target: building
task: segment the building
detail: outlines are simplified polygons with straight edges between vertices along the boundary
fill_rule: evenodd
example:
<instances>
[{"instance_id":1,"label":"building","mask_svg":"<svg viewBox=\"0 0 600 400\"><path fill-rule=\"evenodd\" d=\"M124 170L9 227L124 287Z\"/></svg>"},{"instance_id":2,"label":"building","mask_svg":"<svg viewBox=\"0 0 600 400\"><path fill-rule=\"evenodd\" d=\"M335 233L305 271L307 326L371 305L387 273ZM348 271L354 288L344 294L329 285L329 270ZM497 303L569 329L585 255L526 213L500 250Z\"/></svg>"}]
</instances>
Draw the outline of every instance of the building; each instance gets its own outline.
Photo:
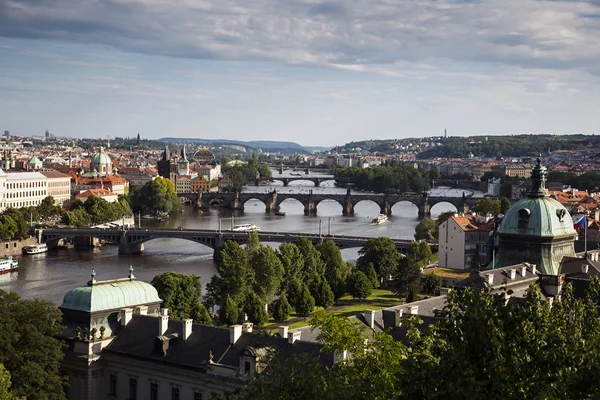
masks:
<instances>
[{"instance_id":1,"label":"building","mask_svg":"<svg viewBox=\"0 0 600 400\"><path fill-rule=\"evenodd\" d=\"M498 197L500 196L501 190L501 178L492 178L488 180L488 185L487 194L491 196Z\"/></svg>"},{"instance_id":2,"label":"building","mask_svg":"<svg viewBox=\"0 0 600 400\"><path fill-rule=\"evenodd\" d=\"M90 165L91 172L96 171L101 176L105 176L113 173L113 165L111 160L109 156L104 152L104 148L100 147L100 151L93 156Z\"/></svg>"},{"instance_id":3,"label":"building","mask_svg":"<svg viewBox=\"0 0 600 400\"><path fill-rule=\"evenodd\" d=\"M198 148L198 149L193 156L193 160L200 164L206 164L211 163L215 161L214 156L209 150L208 148Z\"/></svg>"},{"instance_id":4,"label":"building","mask_svg":"<svg viewBox=\"0 0 600 400\"><path fill-rule=\"evenodd\" d=\"M28 160L26 164L26 170L29 171L34 171L42 169L43 163L34 155L32 155Z\"/></svg>"},{"instance_id":5,"label":"building","mask_svg":"<svg viewBox=\"0 0 600 400\"><path fill-rule=\"evenodd\" d=\"M454 215L439 225L439 266L443 268L462 269L479 268L488 264L490 261L494 228L496 222L494 218L469 215L465 216Z\"/></svg>"},{"instance_id":6,"label":"building","mask_svg":"<svg viewBox=\"0 0 600 400\"><path fill-rule=\"evenodd\" d=\"M60 308L66 328L61 337L67 346L60 372L69 379L68 399L91 400L120 398L127 399L208 399L214 394L228 392L249 382L253 374L265 370L273 358L288 359L300 353L319 359L324 366L331 366L334 361L333 354L322 352L320 344L302 340L302 332L281 328L279 335L267 336L254 333L252 323L246 323L225 328L194 324L191 319L176 321L169 317L168 310L160 308L161 300L154 286L135 279L131 266L128 278L97 282L95 272L86 286L75 288L66 294Z\"/></svg>"},{"instance_id":7,"label":"building","mask_svg":"<svg viewBox=\"0 0 600 400\"><path fill-rule=\"evenodd\" d=\"M48 182L46 176L38 172L12 172L6 173L0 169L0 212L8 208L17 208L33 206L38 206L44 198L48 196Z\"/></svg>"},{"instance_id":8,"label":"building","mask_svg":"<svg viewBox=\"0 0 600 400\"><path fill-rule=\"evenodd\" d=\"M205 178L205 177L200 175L191 180L191 191L195 193L201 193L210 191L210 181Z\"/></svg>"},{"instance_id":9,"label":"building","mask_svg":"<svg viewBox=\"0 0 600 400\"><path fill-rule=\"evenodd\" d=\"M157 163L158 175L166 179L171 179L172 165L171 159L171 155L167 144L165 144L165 149L163 153L161 158L160 158Z\"/></svg>"},{"instance_id":10,"label":"building","mask_svg":"<svg viewBox=\"0 0 600 400\"><path fill-rule=\"evenodd\" d=\"M492 166L491 171L494 175L499 176L520 177L524 178L528 178L531 173L531 169L530 165L524 164L526 165L520 164L500 164Z\"/></svg>"},{"instance_id":11,"label":"building","mask_svg":"<svg viewBox=\"0 0 600 400\"><path fill-rule=\"evenodd\" d=\"M52 170L40 171L39 172L47 178L47 191L48 195L53 197L56 205L63 207L69 206L71 199L71 176Z\"/></svg>"},{"instance_id":12,"label":"building","mask_svg":"<svg viewBox=\"0 0 600 400\"><path fill-rule=\"evenodd\" d=\"M190 164L187 158L185 144L180 151L180 156L178 160L178 175L189 175L190 173Z\"/></svg>"},{"instance_id":13,"label":"building","mask_svg":"<svg viewBox=\"0 0 600 400\"><path fill-rule=\"evenodd\" d=\"M175 189L177 194L186 193L191 193L192 191L192 176L190 175L177 175L175 178Z\"/></svg>"},{"instance_id":14,"label":"building","mask_svg":"<svg viewBox=\"0 0 600 400\"><path fill-rule=\"evenodd\" d=\"M114 193L107 189L99 188L91 189L81 192L74 197L84 203L89 197L93 196L104 199L109 202L114 202L118 201L118 195Z\"/></svg>"},{"instance_id":15,"label":"building","mask_svg":"<svg viewBox=\"0 0 600 400\"><path fill-rule=\"evenodd\" d=\"M143 168L126 166L128 167L119 167L118 174L126 180L129 184L129 191L134 192L140 189L147 183L153 180L155 176L152 171Z\"/></svg>"}]
</instances>

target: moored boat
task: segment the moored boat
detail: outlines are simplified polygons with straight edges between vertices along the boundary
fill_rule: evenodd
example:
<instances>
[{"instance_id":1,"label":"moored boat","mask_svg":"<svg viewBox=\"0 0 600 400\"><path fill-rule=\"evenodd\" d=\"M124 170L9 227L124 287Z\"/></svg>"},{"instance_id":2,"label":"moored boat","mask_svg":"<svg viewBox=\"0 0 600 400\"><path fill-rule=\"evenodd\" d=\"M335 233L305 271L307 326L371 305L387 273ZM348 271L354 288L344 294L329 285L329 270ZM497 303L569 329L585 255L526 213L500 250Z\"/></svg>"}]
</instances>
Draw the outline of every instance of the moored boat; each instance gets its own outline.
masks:
<instances>
[{"instance_id":1,"label":"moored boat","mask_svg":"<svg viewBox=\"0 0 600 400\"><path fill-rule=\"evenodd\" d=\"M32 255L37 254L44 253L48 251L48 247L45 243L41 243L41 244L25 246L23 249L23 253L25 254Z\"/></svg>"},{"instance_id":2,"label":"moored boat","mask_svg":"<svg viewBox=\"0 0 600 400\"><path fill-rule=\"evenodd\" d=\"M371 222L371 223L376 224L380 224L384 223L388 221L388 219L387 215L383 214L379 214L373 218Z\"/></svg>"},{"instance_id":3,"label":"moored boat","mask_svg":"<svg viewBox=\"0 0 600 400\"><path fill-rule=\"evenodd\" d=\"M0 259L0 273L8 272L16 270L19 268L18 262L10 256L6 256Z\"/></svg>"},{"instance_id":4,"label":"moored boat","mask_svg":"<svg viewBox=\"0 0 600 400\"><path fill-rule=\"evenodd\" d=\"M261 231L259 230L261 229L257 226L253 224L244 224L240 225L236 225L232 230L238 232Z\"/></svg>"}]
</instances>

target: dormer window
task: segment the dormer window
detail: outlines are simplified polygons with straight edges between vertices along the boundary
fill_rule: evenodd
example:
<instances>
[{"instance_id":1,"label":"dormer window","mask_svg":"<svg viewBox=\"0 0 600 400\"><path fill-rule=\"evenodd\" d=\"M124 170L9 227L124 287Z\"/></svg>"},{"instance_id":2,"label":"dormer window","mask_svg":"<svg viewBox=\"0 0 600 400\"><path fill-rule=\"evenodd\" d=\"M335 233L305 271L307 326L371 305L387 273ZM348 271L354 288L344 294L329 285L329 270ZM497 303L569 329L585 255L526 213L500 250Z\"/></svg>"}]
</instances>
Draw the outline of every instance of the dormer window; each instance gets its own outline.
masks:
<instances>
[{"instance_id":1,"label":"dormer window","mask_svg":"<svg viewBox=\"0 0 600 400\"><path fill-rule=\"evenodd\" d=\"M530 215L530 210L526 208L525 208L518 210L518 228L519 230L523 230L527 229L527 227Z\"/></svg>"}]
</instances>

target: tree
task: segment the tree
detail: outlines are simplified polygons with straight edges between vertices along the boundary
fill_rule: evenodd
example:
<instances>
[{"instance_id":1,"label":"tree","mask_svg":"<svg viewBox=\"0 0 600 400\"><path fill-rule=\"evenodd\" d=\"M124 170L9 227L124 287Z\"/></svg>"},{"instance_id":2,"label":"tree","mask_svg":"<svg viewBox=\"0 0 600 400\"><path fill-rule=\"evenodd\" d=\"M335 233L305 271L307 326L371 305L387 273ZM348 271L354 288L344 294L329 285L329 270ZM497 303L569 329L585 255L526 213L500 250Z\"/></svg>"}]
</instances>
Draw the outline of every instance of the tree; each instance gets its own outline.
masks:
<instances>
[{"instance_id":1,"label":"tree","mask_svg":"<svg viewBox=\"0 0 600 400\"><path fill-rule=\"evenodd\" d=\"M19 397L14 395L10 390L11 386L11 378L10 374L2 364L0 364L0 400L26 400L25 397Z\"/></svg>"},{"instance_id":2,"label":"tree","mask_svg":"<svg viewBox=\"0 0 600 400\"><path fill-rule=\"evenodd\" d=\"M288 301L286 294L282 293L278 299L275 302L273 306L273 318L278 322L285 322L289 318L292 308Z\"/></svg>"},{"instance_id":3,"label":"tree","mask_svg":"<svg viewBox=\"0 0 600 400\"><path fill-rule=\"evenodd\" d=\"M55 205L55 201L52 196L48 196L43 199L41 203L37 206L39 215L44 218L52 217L60 214L61 208Z\"/></svg>"},{"instance_id":4,"label":"tree","mask_svg":"<svg viewBox=\"0 0 600 400\"><path fill-rule=\"evenodd\" d=\"M227 325L232 325L238 323L239 319L239 310L237 305L233 299L228 295L226 295L223 303L220 308L219 317L221 322Z\"/></svg>"},{"instance_id":5,"label":"tree","mask_svg":"<svg viewBox=\"0 0 600 400\"><path fill-rule=\"evenodd\" d=\"M3 215L9 217L16 223L17 227L17 231L13 239L20 240L29 238L29 221L30 217L28 214L26 219L22 210L17 209L13 208L9 208L4 211Z\"/></svg>"},{"instance_id":6,"label":"tree","mask_svg":"<svg viewBox=\"0 0 600 400\"><path fill-rule=\"evenodd\" d=\"M409 290L406 300L407 304L408 303L414 302L418 300L418 294L417 287L416 285L410 287Z\"/></svg>"},{"instance_id":7,"label":"tree","mask_svg":"<svg viewBox=\"0 0 600 400\"><path fill-rule=\"evenodd\" d=\"M313 311L315 304L315 300L311 294L309 289L307 285L303 283L296 305L295 303L295 308L296 312L299 316L306 317Z\"/></svg>"},{"instance_id":8,"label":"tree","mask_svg":"<svg viewBox=\"0 0 600 400\"><path fill-rule=\"evenodd\" d=\"M287 284L286 291L288 299L291 305L296 309L296 305L301 301L301 295L304 283L298 278L292 278Z\"/></svg>"},{"instance_id":9,"label":"tree","mask_svg":"<svg viewBox=\"0 0 600 400\"><path fill-rule=\"evenodd\" d=\"M429 218L424 218L426 219L421 220L415 228L415 240L420 240L433 241L437 240L438 234L438 227L435 221Z\"/></svg>"},{"instance_id":10,"label":"tree","mask_svg":"<svg viewBox=\"0 0 600 400\"><path fill-rule=\"evenodd\" d=\"M253 231L248 232L248 241L246 245L247 255L248 253L248 259L250 260L256 252L260 249L262 245L261 244L258 236L258 232L255 230L251 230Z\"/></svg>"},{"instance_id":11,"label":"tree","mask_svg":"<svg viewBox=\"0 0 600 400\"><path fill-rule=\"evenodd\" d=\"M213 321L204 304L199 301L194 302L191 308L190 312L190 316L196 323L206 325L213 325Z\"/></svg>"},{"instance_id":12,"label":"tree","mask_svg":"<svg viewBox=\"0 0 600 400\"><path fill-rule=\"evenodd\" d=\"M438 295L442 285L442 278L434 273L426 274L422 280L423 282L423 290L426 294L431 295Z\"/></svg>"},{"instance_id":13,"label":"tree","mask_svg":"<svg viewBox=\"0 0 600 400\"><path fill-rule=\"evenodd\" d=\"M245 306L245 310L248 315L248 320L250 321L259 327L263 325L267 321L268 317L267 313L265 309L265 302L259 295L254 292L250 292L248 295Z\"/></svg>"},{"instance_id":14,"label":"tree","mask_svg":"<svg viewBox=\"0 0 600 400\"><path fill-rule=\"evenodd\" d=\"M491 214L493 216L497 216L501 211L501 202L499 199L495 199L491 197L486 197L481 199L473 206L473 210L477 213L483 215Z\"/></svg>"},{"instance_id":15,"label":"tree","mask_svg":"<svg viewBox=\"0 0 600 400\"><path fill-rule=\"evenodd\" d=\"M158 177L147 183L140 189L133 194L132 199L132 204L134 212L141 212L145 214L170 213L178 211L180 207L180 202L176 194L174 183L168 179Z\"/></svg>"},{"instance_id":16,"label":"tree","mask_svg":"<svg viewBox=\"0 0 600 400\"><path fill-rule=\"evenodd\" d=\"M254 274L248 263L247 252L237 243L233 241L226 241L219 252L216 269L221 279L218 286L219 293L215 297L220 298L226 294L231 295L235 302L239 304L245 297L247 292L252 286L254 282ZM219 299L215 300L220 303Z\"/></svg>"},{"instance_id":17,"label":"tree","mask_svg":"<svg viewBox=\"0 0 600 400\"><path fill-rule=\"evenodd\" d=\"M302 238L296 241L296 244L302 254L303 264L302 275L301 279L305 282L309 283L317 279L325 273L325 264L321 258L320 252L316 248L307 238Z\"/></svg>"},{"instance_id":18,"label":"tree","mask_svg":"<svg viewBox=\"0 0 600 400\"><path fill-rule=\"evenodd\" d=\"M453 211L448 211L441 213L435 221L438 227L446 221L455 215L455 212Z\"/></svg>"},{"instance_id":19,"label":"tree","mask_svg":"<svg viewBox=\"0 0 600 400\"><path fill-rule=\"evenodd\" d=\"M387 281L389 276L394 274L397 268L399 262L402 256L397 250L393 241L386 237L379 237L381 238L370 239L365 243L364 247L359 250L359 257L357 260L357 269L366 273L368 270L369 263L373 265L377 273L378 279L381 278L385 281Z\"/></svg>"},{"instance_id":20,"label":"tree","mask_svg":"<svg viewBox=\"0 0 600 400\"><path fill-rule=\"evenodd\" d=\"M332 240L327 240L317 245L316 248L321 255L321 259L325 265L324 277L327 281L328 285L332 292L335 301L345 294L346 290L345 285L344 273L346 268L346 265L342 257L339 247ZM316 286L320 280L320 278L316 278L313 282ZM318 300L315 298L317 305L320 305ZM328 302L323 303L328 305Z\"/></svg>"},{"instance_id":21,"label":"tree","mask_svg":"<svg viewBox=\"0 0 600 400\"><path fill-rule=\"evenodd\" d=\"M357 299L362 300L366 298L371 295L372 291L372 284L367 276L361 271L355 271L349 278L347 283L347 287L348 291L353 298Z\"/></svg>"},{"instance_id":22,"label":"tree","mask_svg":"<svg viewBox=\"0 0 600 400\"><path fill-rule=\"evenodd\" d=\"M417 262L422 261L426 263L431 259L432 253L431 248L427 242L421 240L419 241L413 241L410 245L408 252L408 256Z\"/></svg>"},{"instance_id":23,"label":"tree","mask_svg":"<svg viewBox=\"0 0 600 400\"><path fill-rule=\"evenodd\" d=\"M284 242L279 247L279 251L278 256L283 266L284 272L283 280L288 281L296 277L300 276L304 266L304 260L302 255L297 245L289 242Z\"/></svg>"},{"instance_id":24,"label":"tree","mask_svg":"<svg viewBox=\"0 0 600 400\"><path fill-rule=\"evenodd\" d=\"M421 273L420 269L416 262L408 257L404 257L399 264L399 268L394 280L393 291L401 297L406 296L410 292L411 288L415 287L419 284Z\"/></svg>"},{"instance_id":25,"label":"tree","mask_svg":"<svg viewBox=\"0 0 600 400\"><path fill-rule=\"evenodd\" d=\"M81 227L85 227L91 225L91 220L89 214L82 208L77 208L72 211L66 211L62 218L62 223L63 223L69 226Z\"/></svg>"},{"instance_id":26,"label":"tree","mask_svg":"<svg viewBox=\"0 0 600 400\"><path fill-rule=\"evenodd\" d=\"M64 331L61 313L54 304L39 299L29 300L20 299L18 295L0 290L0 338L0 362L10 374L12 382L11 390L13 395L17 397L26 397L32 399L43 399L60 400L65 399L63 389L67 381L58 374L60 363L63 358L63 342L56 338Z\"/></svg>"},{"instance_id":27,"label":"tree","mask_svg":"<svg viewBox=\"0 0 600 400\"><path fill-rule=\"evenodd\" d=\"M262 246L254 253L250 262L252 268L254 272L255 281L254 288L255 292L260 294L264 301L265 302L270 302L274 294L277 293L280 287L284 271L282 264L272 247Z\"/></svg>"},{"instance_id":28,"label":"tree","mask_svg":"<svg viewBox=\"0 0 600 400\"><path fill-rule=\"evenodd\" d=\"M315 300L315 305L321 307L325 309L329 307L334 304L334 294L328 282L324 279L320 279L314 286L313 290L311 292Z\"/></svg>"},{"instance_id":29,"label":"tree","mask_svg":"<svg viewBox=\"0 0 600 400\"><path fill-rule=\"evenodd\" d=\"M202 321L206 321L205 316L208 314L204 305L200 304L200 299L202 292L202 285L199 276L192 274L182 274L175 272L166 272L155 276L151 283L158 291L159 297L163 299L163 307L168 309L172 318L176 320L181 320L195 316L202 319Z\"/></svg>"},{"instance_id":30,"label":"tree","mask_svg":"<svg viewBox=\"0 0 600 400\"><path fill-rule=\"evenodd\" d=\"M371 283L371 284L373 288L374 289L379 287L379 282L377 274L374 267L372 263L369 263L367 270L366 275Z\"/></svg>"},{"instance_id":31,"label":"tree","mask_svg":"<svg viewBox=\"0 0 600 400\"><path fill-rule=\"evenodd\" d=\"M8 215L0 215L0 239L12 239L17 235L18 229L17 223Z\"/></svg>"},{"instance_id":32,"label":"tree","mask_svg":"<svg viewBox=\"0 0 600 400\"><path fill-rule=\"evenodd\" d=\"M511 203L509 199L505 197L502 197L500 200L500 212L501 214L505 214L511 206Z\"/></svg>"}]
</instances>

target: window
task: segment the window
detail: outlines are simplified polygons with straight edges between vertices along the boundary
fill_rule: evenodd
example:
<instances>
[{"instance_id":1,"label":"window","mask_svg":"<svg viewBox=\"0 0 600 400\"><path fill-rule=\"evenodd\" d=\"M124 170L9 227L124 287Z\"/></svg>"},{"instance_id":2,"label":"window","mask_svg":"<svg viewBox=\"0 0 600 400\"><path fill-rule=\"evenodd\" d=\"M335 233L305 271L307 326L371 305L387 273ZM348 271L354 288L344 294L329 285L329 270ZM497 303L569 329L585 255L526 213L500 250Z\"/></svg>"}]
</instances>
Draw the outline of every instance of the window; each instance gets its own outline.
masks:
<instances>
[{"instance_id":1,"label":"window","mask_svg":"<svg viewBox=\"0 0 600 400\"><path fill-rule=\"evenodd\" d=\"M250 373L250 363L249 361L245 361L244 366L244 373Z\"/></svg>"},{"instance_id":2,"label":"window","mask_svg":"<svg viewBox=\"0 0 600 400\"><path fill-rule=\"evenodd\" d=\"M180 392L179 388L173 387L172 390L172 396L171 400L179 400L179 392Z\"/></svg>"},{"instance_id":3,"label":"window","mask_svg":"<svg viewBox=\"0 0 600 400\"><path fill-rule=\"evenodd\" d=\"M109 395L117 396L117 376L114 374L110 374L109 393Z\"/></svg>"},{"instance_id":4,"label":"window","mask_svg":"<svg viewBox=\"0 0 600 400\"><path fill-rule=\"evenodd\" d=\"M203 400L203 394L200 392L194 392L193 399L194 400Z\"/></svg>"},{"instance_id":5,"label":"window","mask_svg":"<svg viewBox=\"0 0 600 400\"><path fill-rule=\"evenodd\" d=\"M155 382L151 382L150 387L150 400L158 400L158 383Z\"/></svg>"},{"instance_id":6,"label":"window","mask_svg":"<svg viewBox=\"0 0 600 400\"><path fill-rule=\"evenodd\" d=\"M130 378L129 385L130 392L129 396L129 400L137 400L137 379L133 378Z\"/></svg>"}]
</instances>

